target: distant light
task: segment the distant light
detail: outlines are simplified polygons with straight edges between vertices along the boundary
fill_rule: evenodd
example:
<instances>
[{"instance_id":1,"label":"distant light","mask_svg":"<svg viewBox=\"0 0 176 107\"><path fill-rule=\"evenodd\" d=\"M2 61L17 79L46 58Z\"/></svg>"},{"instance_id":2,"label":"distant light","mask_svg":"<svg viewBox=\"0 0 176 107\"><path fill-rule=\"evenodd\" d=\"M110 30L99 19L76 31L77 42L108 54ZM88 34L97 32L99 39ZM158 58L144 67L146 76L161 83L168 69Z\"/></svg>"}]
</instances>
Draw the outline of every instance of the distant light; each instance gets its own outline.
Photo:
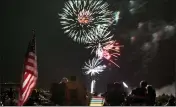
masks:
<instances>
[{"instance_id":1,"label":"distant light","mask_svg":"<svg viewBox=\"0 0 176 107\"><path fill-rule=\"evenodd\" d=\"M127 89L128 87L128 86L124 81L123 84Z\"/></svg>"}]
</instances>

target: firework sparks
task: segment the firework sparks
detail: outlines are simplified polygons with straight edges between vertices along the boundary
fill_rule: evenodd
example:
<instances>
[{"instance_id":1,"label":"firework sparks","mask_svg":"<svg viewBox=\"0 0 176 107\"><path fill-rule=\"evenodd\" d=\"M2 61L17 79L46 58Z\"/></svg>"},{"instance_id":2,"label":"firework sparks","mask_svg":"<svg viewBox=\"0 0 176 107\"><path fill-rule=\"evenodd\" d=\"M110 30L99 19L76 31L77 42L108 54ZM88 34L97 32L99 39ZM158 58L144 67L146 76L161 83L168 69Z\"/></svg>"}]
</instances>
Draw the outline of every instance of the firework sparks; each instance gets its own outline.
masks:
<instances>
[{"instance_id":1,"label":"firework sparks","mask_svg":"<svg viewBox=\"0 0 176 107\"><path fill-rule=\"evenodd\" d=\"M110 36L110 33L112 32L108 31L107 32L107 28L103 26L97 26L97 28L92 30L91 33L90 31L87 37L88 37L88 40L85 42L89 45L85 48L91 48L93 53L94 52L96 51L96 53L100 53L102 51L102 47L107 45L110 40L111 42L111 40L113 37L113 35Z\"/></svg>"},{"instance_id":2,"label":"firework sparks","mask_svg":"<svg viewBox=\"0 0 176 107\"><path fill-rule=\"evenodd\" d=\"M78 22L81 24L88 24L92 22L93 21L93 17L91 16L91 12L83 10L79 12L78 17Z\"/></svg>"},{"instance_id":3,"label":"firework sparks","mask_svg":"<svg viewBox=\"0 0 176 107\"><path fill-rule=\"evenodd\" d=\"M100 65L102 61L102 60L96 58L92 58L94 59L88 61L88 63L85 63L85 65L83 69L88 71L85 72L87 76L88 75L90 74L92 76L96 75L94 74L99 74L104 71L105 68L106 70L106 66L104 65Z\"/></svg>"},{"instance_id":4,"label":"firework sparks","mask_svg":"<svg viewBox=\"0 0 176 107\"><path fill-rule=\"evenodd\" d=\"M119 45L120 44L115 41L111 41L107 42L108 44L101 49L103 50L101 54L103 53L103 58L104 58L112 63L118 67L120 67L120 66L116 64L113 60L113 59L116 60L117 60L118 56L120 56L120 47L121 47L123 46Z\"/></svg>"},{"instance_id":5,"label":"firework sparks","mask_svg":"<svg viewBox=\"0 0 176 107\"><path fill-rule=\"evenodd\" d=\"M94 80L92 80L91 83L91 93L94 93L94 90L96 81Z\"/></svg>"},{"instance_id":6,"label":"firework sparks","mask_svg":"<svg viewBox=\"0 0 176 107\"><path fill-rule=\"evenodd\" d=\"M121 46L117 43L114 41L110 41L107 43L110 43L105 46L104 47L99 44L100 45L97 49L96 51L96 55L97 55L99 59L103 59L104 58L112 63L118 67L120 66L118 65L113 61L114 57L116 61L119 55L120 57L120 48Z\"/></svg>"},{"instance_id":7,"label":"firework sparks","mask_svg":"<svg viewBox=\"0 0 176 107\"><path fill-rule=\"evenodd\" d=\"M115 26L117 24L119 19L120 11L116 11L115 13L114 11L114 18Z\"/></svg>"},{"instance_id":8,"label":"firework sparks","mask_svg":"<svg viewBox=\"0 0 176 107\"><path fill-rule=\"evenodd\" d=\"M128 87L128 86L124 81L123 84L127 89Z\"/></svg>"},{"instance_id":9,"label":"firework sparks","mask_svg":"<svg viewBox=\"0 0 176 107\"><path fill-rule=\"evenodd\" d=\"M91 48L93 53L94 51L96 55L99 59L103 59L103 58L109 61L118 67L119 67L113 60L115 57L115 61L120 55L120 47L123 47L119 45L120 44L113 40L112 41L113 35L110 36L111 31L107 31L107 27L106 29L104 26L100 26L98 27L88 34L92 36L88 36L89 38L86 43L89 45L85 48Z\"/></svg>"},{"instance_id":10,"label":"firework sparks","mask_svg":"<svg viewBox=\"0 0 176 107\"><path fill-rule=\"evenodd\" d=\"M104 0L69 0L69 1L65 3L65 7L63 9L63 13L61 14L59 14L61 21L61 26L62 24L64 31L65 29L64 33L67 33L69 37L73 38L74 41L86 43L83 41L86 41L88 32L89 32L93 29L99 25L109 26L112 22L112 17L111 19L112 12L108 10L108 3L103 1Z\"/></svg>"}]
</instances>

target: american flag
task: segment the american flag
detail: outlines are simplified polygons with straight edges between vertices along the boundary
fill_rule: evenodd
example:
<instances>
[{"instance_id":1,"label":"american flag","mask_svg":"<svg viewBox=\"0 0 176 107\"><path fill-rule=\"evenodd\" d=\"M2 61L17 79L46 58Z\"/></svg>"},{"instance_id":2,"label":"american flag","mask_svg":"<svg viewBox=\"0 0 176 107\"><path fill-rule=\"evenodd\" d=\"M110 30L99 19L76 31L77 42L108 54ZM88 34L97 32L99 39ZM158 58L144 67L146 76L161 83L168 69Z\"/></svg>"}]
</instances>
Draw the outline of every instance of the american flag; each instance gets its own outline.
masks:
<instances>
[{"instance_id":1,"label":"american flag","mask_svg":"<svg viewBox=\"0 0 176 107\"><path fill-rule=\"evenodd\" d=\"M36 42L35 35L33 32L33 37L29 43L28 48L25 59L24 67L24 71L22 75L21 88L20 86L19 97L18 106L23 106L24 104L28 99L32 92L35 87L37 80L38 76L37 65L36 48Z\"/></svg>"}]
</instances>

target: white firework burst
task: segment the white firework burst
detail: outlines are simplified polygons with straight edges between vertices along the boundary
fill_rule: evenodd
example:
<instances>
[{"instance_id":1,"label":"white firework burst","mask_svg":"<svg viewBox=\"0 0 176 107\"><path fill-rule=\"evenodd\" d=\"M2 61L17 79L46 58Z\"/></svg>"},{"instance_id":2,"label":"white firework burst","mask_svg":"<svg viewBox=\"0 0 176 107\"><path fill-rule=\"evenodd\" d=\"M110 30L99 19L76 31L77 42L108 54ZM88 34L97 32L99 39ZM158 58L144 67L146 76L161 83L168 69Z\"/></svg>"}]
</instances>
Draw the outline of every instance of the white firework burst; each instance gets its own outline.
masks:
<instances>
[{"instance_id":1,"label":"white firework burst","mask_svg":"<svg viewBox=\"0 0 176 107\"><path fill-rule=\"evenodd\" d=\"M96 59L98 58L93 58L93 59L88 61L88 63L85 63L85 65L83 69L88 71L85 72L87 76L88 75L90 74L92 76L96 75L94 74L99 74L105 70L106 68L106 66L104 65L100 65L102 61L103 60Z\"/></svg>"},{"instance_id":2,"label":"white firework burst","mask_svg":"<svg viewBox=\"0 0 176 107\"><path fill-rule=\"evenodd\" d=\"M73 40L81 43L83 42L84 44L87 39L87 37L86 37L88 33L89 32L97 26L100 25L109 26L112 22L112 12L108 10L108 3L103 1L104 0L70 0L65 3L65 7L63 9L63 13L61 14L59 14L61 21L61 26L62 24L64 31L65 29L64 33L68 34L69 37L73 38Z\"/></svg>"},{"instance_id":3,"label":"white firework burst","mask_svg":"<svg viewBox=\"0 0 176 107\"><path fill-rule=\"evenodd\" d=\"M102 48L108 44L109 44L109 41L111 41L114 35L110 35L111 32L106 30L109 30L104 26L96 26L98 27L87 34L90 36L87 36L88 38L86 42L88 45L86 48L91 48L92 50L92 52L96 52L96 53L102 50Z\"/></svg>"}]
</instances>

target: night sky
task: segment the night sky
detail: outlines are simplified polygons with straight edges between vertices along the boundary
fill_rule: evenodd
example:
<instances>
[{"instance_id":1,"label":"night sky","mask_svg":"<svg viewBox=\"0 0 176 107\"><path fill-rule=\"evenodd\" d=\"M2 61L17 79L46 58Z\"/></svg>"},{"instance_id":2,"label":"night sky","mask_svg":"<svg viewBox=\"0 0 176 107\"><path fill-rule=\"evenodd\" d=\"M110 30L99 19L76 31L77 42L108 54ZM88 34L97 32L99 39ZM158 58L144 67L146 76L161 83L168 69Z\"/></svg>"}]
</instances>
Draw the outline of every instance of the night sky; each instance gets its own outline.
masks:
<instances>
[{"instance_id":1,"label":"night sky","mask_svg":"<svg viewBox=\"0 0 176 107\"><path fill-rule=\"evenodd\" d=\"M38 70L39 74L38 87L49 88L51 83L55 81L59 81L63 77L68 77L72 75L75 75L87 85L85 86L89 86L88 79L83 73L81 69L86 61L90 58L90 54L91 50L85 49L83 45L72 41L72 39L68 38L62 29L59 18L58 13L61 12L64 5L64 0L32 0L28 1L20 0L2 0L1 3L2 11L1 16L2 20L1 27L1 44L0 42L2 48L0 52L1 58L0 63L1 61L0 69L1 81L6 82L19 82L21 78L21 73L23 69L24 56L27 49L28 43L32 36L32 31L34 28L36 32L37 44ZM170 2L168 4L168 0L148 0L149 4L144 12L141 13L134 16L130 15L126 8L126 2L122 2L120 7L118 3L122 0L107 0L110 4L114 4L110 8L113 10L117 9L121 9L123 17L117 26L114 26L114 32L119 42L124 45L124 47L121 52L121 56L117 62L121 67L121 68L112 67L101 74L97 83L97 90L102 92L105 88L107 83L115 81L124 81L131 86L137 86L141 80L145 79L146 80L155 87L158 88L173 82L175 77L174 64L176 52L176 44L176 38L175 34L172 38L166 40L160 41L156 56L152 60L148 65L147 70L149 72L143 72L145 71L142 67L141 59L139 53L139 49L136 49L138 43L135 44L135 46L130 44L128 37L123 37L123 33L128 31L136 26L138 21L149 20L155 18L164 20L168 22L172 21L176 18L174 14L175 9L174 2L176 0L169 0Z\"/></svg>"}]
</instances>

